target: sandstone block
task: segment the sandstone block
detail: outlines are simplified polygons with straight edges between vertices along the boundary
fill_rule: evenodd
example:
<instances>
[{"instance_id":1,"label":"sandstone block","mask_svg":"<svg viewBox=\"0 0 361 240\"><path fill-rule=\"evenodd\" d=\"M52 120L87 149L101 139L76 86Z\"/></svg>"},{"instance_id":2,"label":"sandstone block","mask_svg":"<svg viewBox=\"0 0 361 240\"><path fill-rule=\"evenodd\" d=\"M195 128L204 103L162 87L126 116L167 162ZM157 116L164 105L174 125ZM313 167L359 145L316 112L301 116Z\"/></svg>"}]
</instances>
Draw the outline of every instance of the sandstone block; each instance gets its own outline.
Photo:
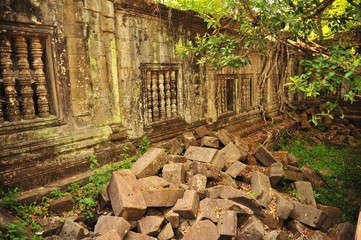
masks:
<instances>
[{"instance_id":1,"label":"sandstone block","mask_svg":"<svg viewBox=\"0 0 361 240\"><path fill-rule=\"evenodd\" d=\"M294 207L289 216L290 217L303 223L309 226L316 228L320 228L328 215L325 212L313 207L293 201L291 201Z\"/></svg>"},{"instance_id":2,"label":"sandstone block","mask_svg":"<svg viewBox=\"0 0 361 240\"><path fill-rule=\"evenodd\" d=\"M144 217L138 221L138 229L140 233L147 235L153 236L157 236L160 231L162 225L164 220L164 217L162 216L146 216Z\"/></svg>"},{"instance_id":3,"label":"sandstone block","mask_svg":"<svg viewBox=\"0 0 361 240\"><path fill-rule=\"evenodd\" d=\"M220 170L223 168L227 160L226 156L220 152L223 150L219 150L221 151L218 151L214 157L211 162L212 165Z\"/></svg>"},{"instance_id":4,"label":"sandstone block","mask_svg":"<svg viewBox=\"0 0 361 240\"><path fill-rule=\"evenodd\" d=\"M177 204L173 207L173 211L177 213L181 216L187 219L195 219L197 215L198 211L199 198L196 191L192 190L186 190L184 194L183 198L179 199L176 203Z\"/></svg>"},{"instance_id":5,"label":"sandstone block","mask_svg":"<svg viewBox=\"0 0 361 240\"><path fill-rule=\"evenodd\" d=\"M258 217L262 223L269 227L271 229L277 229L282 227L282 223L280 222L278 217L277 217L275 213L273 213L265 212L263 216L258 216Z\"/></svg>"},{"instance_id":6,"label":"sandstone block","mask_svg":"<svg viewBox=\"0 0 361 240\"><path fill-rule=\"evenodd\" d=\"M313 192L312 186L310 182L304 181L298 181L294 183L295 188L299 195L301 202L311 205L315 207L316 207L316 201Z\"/></svg>"},{"instance_id":7,"label":"sandstone block","mask_svg":"<svg viewBox=\"0 0 361 240\"><path fill-rule=\"evenodd\" d=\"M120 216L128 220L137 220L141 218L145 212L147 206L144 200L143 196L141 192L141 186L134 174L131 170L127 169L123 169L112 173L111 179L107 187L107 191L109 196L114 213L116 216Z\"/></svg>"},{"instance_id":8,"label":"sandstone block","mask_svg":"<svg viewBox=\"0 0 361 240\"><path fill-rule=\"evenodd\" d=\"M67 212L73 209L74 205L74 200L73 200L71 195L69 194L67 194L57 199L50 201L50 203L49 210L55 213Z\"/></svg>"},{"instance_id":9,"label":"sandstone block","mask_svg":"<svg viewBox=\"0 0 361 240\"><path fill-rule=\"evenodd\" d=\"M202 147L190 146L187 150L184 156L188 159L195 161L204 162L208 163L211 162L218 150L216 149Z\"/></svg>"},{"instance_id":10,"label":"sandstone block","mask_svg":"<svg viewBox=\"0 0 361 240\"><path fill-rule=\"evenodd\" d=\"M64 223L64 225L60 233L59 237L64 240L75 240L84 238L87 230L82 226L80 224L68 219L66 219Z\"/></svg>"},{"instance_id":11,"label":"sandstone block","mask_svg":"<svg viewBox=\"0 0 361 240\"><path fill-rule=\"evenodd\" d=\"M280 163L272 163L270 167L270 173L269 177L272 187L275 187L279 182L283 176L284 174L283 165Z\"/></svg>"},{"instance_id":12,"label":"sandstone block","mask_svg":"<svg viewBox=\"0 0 361 240\"><path fill-rule=\"evenodd\" d=\"M208 178L210 179L217 180L220 178L219 173L220 173L220 169L209 163L193 162L191 166L192 170L192 172L195 176L195 174L200 174L204 175Z\"/></svg>"},{"instance_id":13,"label":"sandstone block","mask_svg":"<svg viewBox=\"0 0 361 240\"><path fill-rule=\"evenodd\" d=\"M201 126L199 127L194 130L194 134L197 140L198 139L205 137L207 135L211 134L212 130L211 130L204 126Z\"/></svg>"},{"instance_id":14,"label":"sandstone block","mask_svg":"<svg viewBox=\"0 0 361 240\"><path fill-rule=\"evenodd\" d=\"M235 181L231 176L224 172L220 172L219 175L219 183L225 185L230 186L234 188L237 188L237 185Z\"/></svg>"},{"instance_id":15,"label":"sandstone block","mask_svg":"<svg viewBox=\"0 0 361 240\"><path fill-rule=\"evenodd\" d=\"M95 238L97 240L116 240L123 239L123 237L120 237L118 233L114 230L112 230L100 236ZM84 240L84 238L82 239ZM91 239L93 239L92 237Z\"/></svg>"},{"instance_id":16,"label":"sandstone block","mask_svg":"<svg viewBox=\"0 0 361 240\"><path fill-rule=\"evenodd\" d=\"M178 156L180 155L176 155L182 153L184 149L184 147L182 143L178 137L176 138L174 138L164 143L163 142L161 146L160 144L160 148L164 148L167 149L167 153L168 152L171 154L176 154L174 155L172 156Z\"/></svg>"},{"instance_id":17,"label":"sandstone block","mask_svg":"<svg viewBox=\"0 0 361 240\"><path fill-rule=\"evenodd\" d=\"M148 177L142 178L138 180L140 184L142 189L156 188L165 187L169 186L169 182L168 182L163 178L156 176L152 176Z\"/></svg>"},{"instance_id":18,"label":"sandstone block","mask_svg":"<svg viewBox=\"0 0 361 240\"><path fill-rule=\"evenodd\" d=\"M178 188L160 188L156 189L150 189L142 190L143 197L148 208L149 207L171 207L175 205L178 200L179 199L183 197L184 193L184 189Z\"/></svg>"},{"instance_id":19,"label":"sandstone block","mask_svg":"<svg viewBox=\"0 0 361 240\"><path fill-rule=\"evenodd\" d=\"M272 199L272 197L270 193L271 187L270 181L268 177L264 174L260 172L256 171L252 173L251 184L252 192L256 193L256 198L260 204L264 207L268 207L268 206Z\"/></svg>"},{"instance_id":20,"label":"sandstone block","mask_svg":"<svg viewBox=\"0 0 361 240\"><path fill-rule=\"evenodd\" d=\"M277 161L266 148L262 145L258 145L254 151L253 155L265 166L269 166L273 163L276 163Z\"/></svg>"},{"instance_id":21,"label":"sandstone block","mask_svg":"<svg viewBox=\"0 0 361 240\"><path fill-rule=\"evenodd\" d=\"M356 239L354 240L359 240L359 229L356 229L356 227L350 223L348 222L347 222L339 224L336 228L330 230L328 234L331 238L333 240L351 240ZM355 238L355 232L358 238Z\"/></svg>"},{"instance_id":22,"label":"sandstone block","mask_svg":"<svg viewBox=\"0 0 361 240\"><path fill-rule=\"evenodd\" d=\"M139 178L148 177L156 174L161 167L163 167L167 160L166 153L164 149L158 148L149 148L147 152L138 159L133 165L131 169L135 175Z\"/></svg>"},{"instance_id":23,"label":"sandstone block","mask_svg":"<svg viewBox=\"0 0 361 240\"><path fill-rule=\"evenodd\" d=\"M143 234L130 231L129 231L127 235L125 236L124 240L156 240L156 238Z\"/></svg>"},{"instance_id":24,"label":"sandstone block","mask_svg":"<svg viewBox=\"0 0 361 240\"><path fill-rule=\"evenodd\" d=\"M183 240L196 240L194 239L201 240L217 240L220 236L217 226L210 221L208 220L203 220L205 221L200 221L195 223L184 236Z\"/></svg>"},{"instance_id":25,"label":"sandstone block","mask_svg":"<svg viewBox=\"0 0 361 240\"><path fill-rule=\"evenodd\" d=\"M229 144L229 143L233 143L233 139L232 137L227 130L223 129L219 131L218 130L217 136L223 145L225 145L225 146Z\"/></svg>"},{"instance_id":26,"label":"sandstone block","mask_svg":"<svg viewBox=\"0 0 361 240\"><path fill-rule=\"evenodd\" d=\"M230 175L231 177L236 178L246 167L246 165L241 162L237 161L235 162L227 169L226 173Z\"/></svg>"},{"instance_id":27,"label":"sandstone block","mask_svg":"<svg viewBox=\"0 0 361 240\"><path fill-rule=\"evenodd\" d=\"M184 156L178 155L167 155L168 161L168 162L179 163L183 163L187 162L187 160Z\"/></svg>"},{"instance_id":28,"label":"sandstone block","mask_svg":"<svg viewBox=\"0 0 361 240\"><path fill-rule=\"evenodd\" d=\"M166 181L170 183L170 186L179 186L185 182L185 171L182 163L171 163L169 164L165 164L162 171L162 176Z\"/></svg>"},{"instance_id":29,"label":"sandstone block","mask_svg":"<svg viewBox=\"0 0 361 240\"><path fill-rule=\"evenodd\" d=\"M258 240L262 239L265 233L263 225L260 222L255 216L251 216L247 221L240 229L237 233L237 240Z\"/></svg>"},{"instance_id":30,"label":"sandstone block","mask_svg":"<svg viewBox=\"0 0 361 240\"><path fill-rule=\"evenodd\" d=\"M235 236L236 232L237 224L237 213L234 211L224 211L220 213L219 220L217 224L219 234L221 235L228 236Z\"/></svg>"},{"instance_id":31,"label":"sandstone block","mask_svg":"<svg viewBox=\"0 0 361 240\"><path fill-rule=\"evenodd\" d=\"M302 172L297 172L288 170L284 170L284 178L291 181L300 181L307 180L306 178Z\"/></svg>"},{"instance_id":32,"label":"sandstone block","mask_svg":"<svg viewBox=\"0 0 361 240\"><path fill-rule=\"evenodd\" d=\"M183 132L182 135L183 141L185 145L186 150L187 149L191 146L198 146L197 140L196 139L193 133L191 132Z\"/></svg>"},{"instance_id":33,"label":"sandstone block","mask_svg":"<svg viewBox=\"0 0 361 240\"><path fill-rule=\"evenodd\" d=\"M342 211L338 208L336 207L326 206L319 204L318 205L318 209L322 210L322 211L326 212L327 216L326 220L325 220L320 229L322 232L326 232L333 226L342 222ZM361 222L361 218L359 216L359 218Z\"/></svg>"},{"instance_id":34,"label":"sandstone block","mask_svg":"<svg viewBox=\"0 0 361 240\"><path fill-rule=\"evenodd\" d=\"M222 185L219 185L209 188L206 189L205 196L206 198L210 198L214 199L216 198L220 198L221 194L223 190L226 186Z\"/></svg>"},{"instance_id":35,"label":"sandstone block","mask_svg":"<svg viewBox=\"0 0 361 240\"><path fill-rule=\"evenodd\" d=\"M307 180L310 181L313 187L321 187L328 188L327 184L324 181L314 169L310 166L304 166L300 168Z\"/></svg>"},{"instance_id":36,"label":"sandstone block","mask_svg":"<svg viewBox=\"0 0 361 240\"><path fill-rule=\"evenodd\" d=\"M201 196L203 196L205 193L206 186L207 182L207 180L206 176L200 174L196 174L189 180L188 185L190 190L194 190L195 191Z\"/></svg>"},{"instance_id":37,"label":"sandstone block","mask_svg":"<svg viewBox=\"0 0 361 240\"><path fill-rule=\"evenodd\" d=\"M129 230L130 229L130 225L125 219L121 217L109 216L100 216L96 224L94 229L94 233L102 235L109 233L109 234L113 231L115 231L121 239L124 237ZM113 235L115 234L111 234L111 236Z\"/></svg>"},{"instance_id":38,"label":"sandstone block","mask_svg":"<svg viewBox=\"0 0 361 240\"><path fill-rule=\"evenodd\" d=\"M282 151L277 151L272 153L272 155L277 161L282 163L285 167L286 166L289 164L289 151L285 150L280 150Z\"/></svg>"},{"instance_id":39,"label":"sandstone block","mask_svg":"<svg viewBox=\"0 0 361 240\"><path fill-rule=\"evenodd\" d=\"M201 146L204 147L219 148L219 139L216 137L208 136L204 136L206 137L203 137L201 142Z\"/></svg>"},{"instance_id":40,"label":"sandstone block","mask_svg":"<svg viewBox=\"0 0 361 240\"><path fill-rule=\"evenodd\" d=\"M233 143L229 143L229 144L224 147L224 148L220 150L221 153L225 155L227 163L228 162L242 161L247 157L248 153L245 150L240 148L236 145Z\"/></svg>"},{"instance_id":41,"label":"sandstone block","mask_svg":"<svg viewBox=\"0 0 361 240\"><path fill-rule=\"evenodd\" d=\"M178 228L180 225L180 221L179 217L180 218L178 213L173 212L169 212L165 214L164 215L165 219L170 223L173 228Z\"/></svg>"},{"instance_id":42,"label":"sandstone block","mask_svg":"<svg viewBox=\"0 0 361 240\"><path fill-rule=\"evenodd\" d=\"M168 223L162 230L159 234L158 233L157 239L162 240L166 240L170 239L174 237L174 231L173 231L171 223Z\"/></svg>"},{"instance_id":43,"label":"sandstone block","mask_svg":"<svg viewBox=\"0 0 361 240\"><path fill-rule=\"evenodd\" d=\"M276 216L277 216L285 220L287 219L293 209L293 204L281 195L277 193L275 193L276 199L276 213L275 211Z\"/></svg>"}]
</instances>

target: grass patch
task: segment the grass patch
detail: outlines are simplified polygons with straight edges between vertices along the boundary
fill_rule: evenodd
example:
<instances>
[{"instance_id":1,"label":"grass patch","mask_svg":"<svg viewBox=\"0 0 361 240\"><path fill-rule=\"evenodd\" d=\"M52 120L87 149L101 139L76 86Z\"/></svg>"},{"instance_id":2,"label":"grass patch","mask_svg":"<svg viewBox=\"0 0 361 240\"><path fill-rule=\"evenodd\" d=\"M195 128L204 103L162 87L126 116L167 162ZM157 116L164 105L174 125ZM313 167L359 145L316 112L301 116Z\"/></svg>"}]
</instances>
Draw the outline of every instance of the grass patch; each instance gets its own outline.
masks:
<instances>
[{"instance_id":1,"label":"grass patch","mask_svg":"<svg viewBox=\"0 0 361 240\"><path fill-rule=\"evenodd\" d=\"M343 219L352 223L355 224L357 220L357 211L360 205L361 189L361 145L354 147L348 147L343 149L339 149L334 147L330 147L323 145L312 145L307 140L307 136L300 134L291 139L287 139L283 140L278 148L287 150L293 153L299 160L299 167L306 165L311 165L315 170L319 172L330 188L314 188L315 197L317 202L321 204L337 207L341 209L343 213ZM326 175L322 170L329 170Z\"/></svg>"}]
</instances>

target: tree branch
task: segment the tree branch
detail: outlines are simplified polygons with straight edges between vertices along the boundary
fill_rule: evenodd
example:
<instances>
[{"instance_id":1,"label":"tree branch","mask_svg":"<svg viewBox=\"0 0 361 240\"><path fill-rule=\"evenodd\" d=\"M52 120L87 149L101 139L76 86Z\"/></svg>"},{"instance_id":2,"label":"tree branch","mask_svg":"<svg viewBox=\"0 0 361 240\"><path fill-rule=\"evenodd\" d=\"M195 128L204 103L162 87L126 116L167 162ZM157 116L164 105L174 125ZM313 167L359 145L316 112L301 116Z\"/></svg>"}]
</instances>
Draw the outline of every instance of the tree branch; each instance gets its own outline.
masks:
<instances>
[{"instance_id":1,"label":"tree branch","mask_svg":"<svg viewBox=\"0 0 361 240\"><path fill-rule=\"evenodd\" d=\"M324 0L321 5L310 11L311 12L310 14L303 17L305 19L313 18L314 17L320 14L325 11L328 7L332 5L332 3L336 0Z\"/></svg>"},{"instance_id":2,"label":"tree branch","mask_svg":"<svg viewBox=\"0 0 361 240\"><path fill-rule=\"evenodd\" d=\"M347 0L347 2L351 4L353 6L357 8L361 8L361 4L357 4L353 2L355 1L351 0Z\"/></svg>"}]
</instances>

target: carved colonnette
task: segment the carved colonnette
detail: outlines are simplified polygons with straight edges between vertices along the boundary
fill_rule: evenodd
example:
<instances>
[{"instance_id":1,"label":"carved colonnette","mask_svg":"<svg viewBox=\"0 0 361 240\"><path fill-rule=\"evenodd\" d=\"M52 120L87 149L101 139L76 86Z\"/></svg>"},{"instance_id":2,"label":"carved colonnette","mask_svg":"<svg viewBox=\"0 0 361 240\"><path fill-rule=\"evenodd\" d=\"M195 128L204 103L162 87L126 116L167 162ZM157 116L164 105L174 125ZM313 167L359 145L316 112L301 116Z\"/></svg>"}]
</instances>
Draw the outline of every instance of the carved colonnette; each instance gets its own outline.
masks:
<instances>
[{"instance_id":1,"label":"carved colonnette","mask_svg":"<svg viewBox=\"0 0 361 240\"><path fill-rule=\"evenodd\" d=\"M232 111L235 111L235 99L236 97L235 88L237 81L237 75L233 74L218 74L217 77L217 88L216 105L218 110L218 114L221 114Z\"/></svg>"}]
</instances>

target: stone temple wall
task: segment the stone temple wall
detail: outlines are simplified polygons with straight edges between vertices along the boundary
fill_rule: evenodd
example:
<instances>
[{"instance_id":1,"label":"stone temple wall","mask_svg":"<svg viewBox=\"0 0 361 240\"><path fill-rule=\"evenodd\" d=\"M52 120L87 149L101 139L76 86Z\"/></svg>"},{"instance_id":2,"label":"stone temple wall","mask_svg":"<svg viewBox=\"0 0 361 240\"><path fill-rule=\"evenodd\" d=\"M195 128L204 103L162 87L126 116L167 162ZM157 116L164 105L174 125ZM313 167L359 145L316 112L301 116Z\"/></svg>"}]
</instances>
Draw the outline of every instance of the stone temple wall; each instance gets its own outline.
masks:
<instances>
[{"instance_id":1,"label":"stone temple wall","mask_svg":"<svg viewBox=\"0 0 361 240\"><path fill-rule=\"evenodd\" d=\"M127 140L147 135L159 142L175 136L187 128L237 118L241 121L260 118L256 103L259 93L256 79L261 70L261 58L256 55L252 58L252 66L239 70L225 69L218 73L209 66L196 64L192 57L181 58L175 54L176 45L206 31L206 25L192 13L171 9L151 1L137 0L5 0L0 2L0 7L3 11L0 18L0 188L19 187L24 190L87 170L89 165L89 156L96 155L100 163L118 160L121 148ZM268 93L268 112L277 113L277 100L273 97L276 90L272 76L266 86Z\"/></svg>"}]
</instances>

